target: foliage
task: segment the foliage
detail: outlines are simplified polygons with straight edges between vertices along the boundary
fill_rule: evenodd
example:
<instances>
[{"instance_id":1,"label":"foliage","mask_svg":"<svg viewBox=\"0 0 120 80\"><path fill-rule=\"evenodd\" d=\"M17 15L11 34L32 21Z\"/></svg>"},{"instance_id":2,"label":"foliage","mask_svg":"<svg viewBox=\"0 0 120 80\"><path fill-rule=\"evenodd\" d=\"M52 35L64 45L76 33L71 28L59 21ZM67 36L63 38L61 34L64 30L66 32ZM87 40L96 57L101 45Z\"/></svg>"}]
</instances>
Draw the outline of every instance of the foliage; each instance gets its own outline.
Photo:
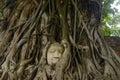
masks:
<instances>
[{"instance_id":1,"label":"foliage","mask_svg":"<svg viewBox=\"0 0 120 80\"><path fill-rule=\"evenodd\" d=\"M114 36L115 36L119 36L117 34L115 35L115 31L113 29L112 31L113 27L114 27L114 28L118 26L120 19L120 14L117 9L118 8L112 8L111 6L115 1L116 0L104 0L103 4L102 17L102 25L101 30L103 31L101 31L104 36L109 36L114 34ZM120 5L119 4L119 0L118 1L118 2L116 2L116 5ZM118 33L119 31L118 30L120 29L116 30Z\"/></svg>"},{"instance_id":2,"label":"foliage","mask_svg":"<svg viewBox=\"0 0 120 80\"><path fill-rule=\"evenodd\" d=\"M108 23L110 26L111 27L117 27L117 26L120 22L119 23L120 19L120 14L118 13L115 15L111 16L110 21L109 19Z\"/></svg>"},{"instance_id":3,"label":"foliage","mask_svg":"<svg viewBox=\"0 0 120 80\"><path fill-rule=\"evenodd\" d=\"M101 33L105 36L109 36L113 33L112 32L110 28L106 26L102 26L101 31Z\"/></svg>"},{"instance_id":4,"label":"foliage","mask_svg":"<svg viewBox=\"0 0 120 80\"><path fill-rule=\"evenodd\" d=\"M111 36L116 36L120 37L120 27L113 27L112 29L111 27L111 32L112 32Z\"/></svg>"}]
</instances>

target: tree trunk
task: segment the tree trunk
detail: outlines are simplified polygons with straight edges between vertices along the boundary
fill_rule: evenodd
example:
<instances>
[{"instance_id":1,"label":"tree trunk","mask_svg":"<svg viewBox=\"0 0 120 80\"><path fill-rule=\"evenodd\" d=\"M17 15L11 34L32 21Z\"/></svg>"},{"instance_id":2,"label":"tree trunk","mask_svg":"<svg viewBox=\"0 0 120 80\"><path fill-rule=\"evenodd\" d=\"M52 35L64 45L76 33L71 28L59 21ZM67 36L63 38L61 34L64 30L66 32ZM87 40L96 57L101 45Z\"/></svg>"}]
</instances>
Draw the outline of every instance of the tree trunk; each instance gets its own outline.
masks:
<instances>
[{"instance_id":1,"label":"tree trunk","mask_svg":"<svg viewBox=\"0 0 120 80\"><path fill-rule=\"evenodd\" d=\"M99 28L101 24L101 4L102 4L101 0L46 0L6 0L3 9L3 17L0 21L1 25L0 26L0 61L1 59L0 66L0 79L3 80L120 80L120 59L110 47L106 43L100 33ZM64 50L62 57L55 65L53 71L49 66L47 62L47 57L46 57L48 49L52 43L57 42L63 46Z\"/></svg>"}]
</instances>

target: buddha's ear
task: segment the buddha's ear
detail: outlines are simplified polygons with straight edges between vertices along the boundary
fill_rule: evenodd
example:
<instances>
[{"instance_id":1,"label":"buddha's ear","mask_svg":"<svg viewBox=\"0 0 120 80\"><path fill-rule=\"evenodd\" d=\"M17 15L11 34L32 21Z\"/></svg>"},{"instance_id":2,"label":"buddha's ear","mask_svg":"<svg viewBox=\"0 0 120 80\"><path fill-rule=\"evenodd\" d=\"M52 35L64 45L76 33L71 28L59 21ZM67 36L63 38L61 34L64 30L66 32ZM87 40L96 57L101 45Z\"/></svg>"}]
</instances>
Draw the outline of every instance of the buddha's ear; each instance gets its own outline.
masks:
<instances>
[{"instance_id":1,"label":"buddha's ear","mask_svg":"<svg viewBox=\"0 0 120 80\"><path fill-rule=\"evenodd\" d=\"M65 39L61 41L61 45L62 44L64 48L68 48L70 46L68 41Z\"/></svg>"}]
</instances>

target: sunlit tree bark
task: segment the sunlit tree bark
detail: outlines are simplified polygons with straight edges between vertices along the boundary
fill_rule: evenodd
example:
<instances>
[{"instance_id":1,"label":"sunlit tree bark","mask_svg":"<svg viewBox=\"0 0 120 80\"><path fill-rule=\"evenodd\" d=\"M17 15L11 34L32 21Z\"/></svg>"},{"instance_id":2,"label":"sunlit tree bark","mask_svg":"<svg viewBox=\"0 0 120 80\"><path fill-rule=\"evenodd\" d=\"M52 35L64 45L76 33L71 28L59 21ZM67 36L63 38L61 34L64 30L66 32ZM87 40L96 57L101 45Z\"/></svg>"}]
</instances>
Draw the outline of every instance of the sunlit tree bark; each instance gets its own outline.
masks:
<instances>
[{"instance_id":1,"label":"sunlit tree bark","mask_svg":"<svg viewBox=\"0 0 120 80\"><path fill-rule=\"evenodd\" d=\"M106 43L100 33L99 26L100 28L101 22L101 4L102 4L101 0L12 0L9 2L5 2L4 6L3 7L3 17L0 21L1 25L0 30L0 79L3 80L119 80L120 78L120 59L115 53ZM57 42L63 45L64 47L63 57L61 59L56 65L54 75L50 76L46 73L47 68L48 70L46 57L48 48L53 42ZM10 0L5 0L8 1Z\"/></svg>"}]
</instances>

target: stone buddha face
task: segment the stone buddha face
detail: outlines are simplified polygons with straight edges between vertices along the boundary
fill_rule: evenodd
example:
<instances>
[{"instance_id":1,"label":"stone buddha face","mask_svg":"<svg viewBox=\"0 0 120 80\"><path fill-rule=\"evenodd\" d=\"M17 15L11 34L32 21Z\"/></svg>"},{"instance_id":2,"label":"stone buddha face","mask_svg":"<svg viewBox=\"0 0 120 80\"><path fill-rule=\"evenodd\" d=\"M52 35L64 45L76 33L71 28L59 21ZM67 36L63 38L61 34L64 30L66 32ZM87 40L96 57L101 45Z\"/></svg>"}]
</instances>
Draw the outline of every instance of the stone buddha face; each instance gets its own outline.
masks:
<instances>
[{"instance_id":1,"label":"stone buddha face","mask_svg":"<svg viewBox=\"0 0 120 80\"><path fill-rule=\"evenodd\" d=\"M47 62L49 65L53 65L57 63L60 59L62 56L64 49L62 45L56 42L56 43L51 44L49 48L48 47L47 58Z\"/></svg>"}]
</instances>

